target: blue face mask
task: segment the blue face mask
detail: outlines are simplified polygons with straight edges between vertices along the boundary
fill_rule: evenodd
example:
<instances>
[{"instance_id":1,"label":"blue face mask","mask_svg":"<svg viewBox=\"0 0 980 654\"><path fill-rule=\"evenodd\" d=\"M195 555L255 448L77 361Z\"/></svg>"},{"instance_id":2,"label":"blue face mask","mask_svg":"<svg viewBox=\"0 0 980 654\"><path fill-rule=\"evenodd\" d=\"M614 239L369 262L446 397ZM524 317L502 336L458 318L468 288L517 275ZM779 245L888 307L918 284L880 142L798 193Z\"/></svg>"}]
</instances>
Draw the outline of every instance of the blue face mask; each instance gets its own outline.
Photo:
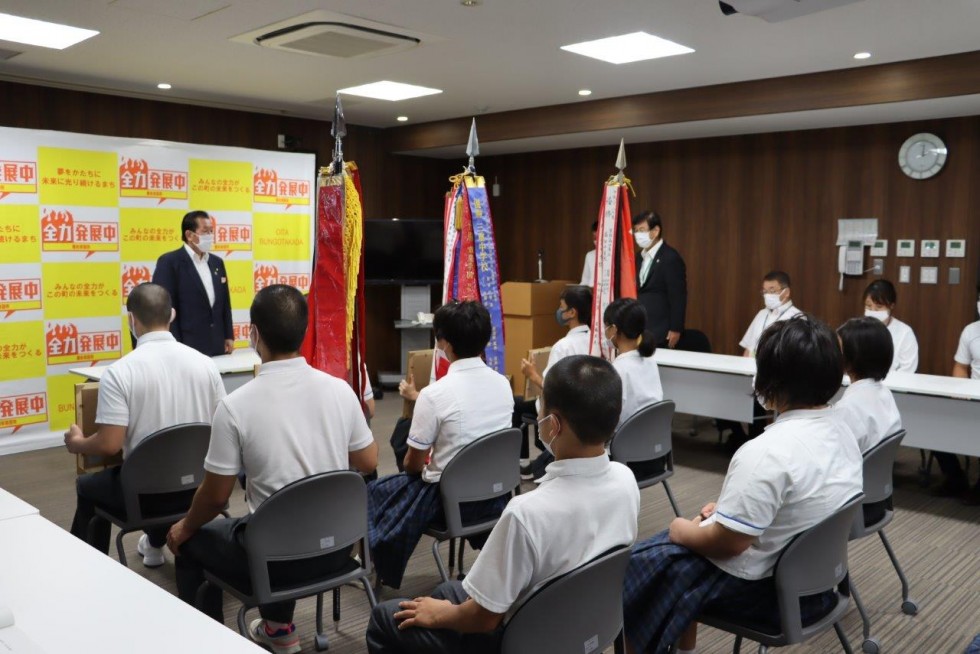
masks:
<instances>
[{"instance_id":1,"label":"blue face mask","mask_svg":"<svg viewBox=\"0 0 980 654\"><path fill-rule=\"evenodd\" d=\"M563 311L561 308L558 308L555 313L555 317L558 324L562 326L567 325L571 318L564 318L563 314L567 309Z\"/></svg>"}]
</instances>

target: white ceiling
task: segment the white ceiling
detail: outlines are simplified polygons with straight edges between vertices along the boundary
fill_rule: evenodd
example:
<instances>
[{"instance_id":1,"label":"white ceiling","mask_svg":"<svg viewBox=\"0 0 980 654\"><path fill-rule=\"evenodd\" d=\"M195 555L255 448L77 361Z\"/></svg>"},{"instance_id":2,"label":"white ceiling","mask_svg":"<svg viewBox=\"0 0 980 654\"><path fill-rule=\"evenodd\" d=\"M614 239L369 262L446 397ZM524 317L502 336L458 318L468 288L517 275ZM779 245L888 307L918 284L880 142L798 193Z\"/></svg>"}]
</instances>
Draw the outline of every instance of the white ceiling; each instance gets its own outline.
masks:
<instances>
[{"instance_id":1,"label":"white ceiling","mask_svg":"<svg viewBox=\"0 0 980 654\"><path fill-rule=\"evenodd\" d=\"M486 0L471 9L451 0L0 0L0 11L100 30L99 36L61 52L0 41L0 47L24 52L0 65L0 78L167 100L327 119L331 116L334 92L340 88L386 79L444 89L443 94L395 103L363 99L344 99L348 123L383 127L394 126L397 114L409 115L411 123L578 101L577 89L592 88L594 99L907 60L980 49L980 0L869 0L777 24L745 16L723 17L715 0ZM318 9L425 35L422 45L408 51L369 59L339 60L286 52L229 40L246 32ZM643 29L694 48L695 54L616 66L559 50L560 45ZM630 139L641 140L663 128L637 129ZM873 58L860 62L851 57L856 51L872 51ZM159 81L172 83L172 91L157 91ZM949 113L940 100L928 110ZM890 119L884 113L869 120L864 123Z\"/></svg>"}]
</instances>

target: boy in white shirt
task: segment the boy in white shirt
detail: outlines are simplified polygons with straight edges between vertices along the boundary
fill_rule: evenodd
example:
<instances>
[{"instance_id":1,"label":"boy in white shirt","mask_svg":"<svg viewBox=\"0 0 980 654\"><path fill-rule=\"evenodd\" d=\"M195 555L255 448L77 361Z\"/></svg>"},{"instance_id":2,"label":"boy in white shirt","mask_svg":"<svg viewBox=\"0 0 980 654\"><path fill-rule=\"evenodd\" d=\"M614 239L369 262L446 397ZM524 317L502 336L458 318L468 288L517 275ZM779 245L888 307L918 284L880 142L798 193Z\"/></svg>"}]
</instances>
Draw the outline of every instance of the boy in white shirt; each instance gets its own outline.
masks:
<instances>
[{"instance_id":1,"label":"boy in white shirt","mask_svg":"<svg viewBox=\"0 0 980 654\"><path fill-rule=\"evenodd\" d=\"M539 372L533 362L522 358L521 370L528 380L539 388L543 388L544 380L552 367L567 356L589 354L591 337L589 324L593 299L592 288L580 285L570 285L562 291L559 300L559 306L555 314L556 320L559 324L568 328L568 333L553 345L548 358L548 363L543 372ZM534 442L542 452L535 461L521 468L522 477L526 479L540 479L553 457L545 451L539 435ZM539 416L542 409L540 396L536 401L520 402L515 406L513 426L520 427L522 423L520 416L530 414ZM522 458L526 458L530 453L522 450Z\"/></svg>"},{"instance_id":2,"label":"boy in white shirt","mask_svg":"<svg viewBox=\"0 0 980 654\"><path fill-rule=\"evenodd\" d=\"M175 564L178 596L193 606L206 571L212 571L241 587L250 585L245 538L251 514L274 493L293 482L316 474L353 468L364 474L375 470L378 449L353 389L348 383L311 367L300 353L308 322L307 303L298 289L284 285L271 285L257 292L250 309L251 344L263 361L258 376L223 399L214 415L209 451L204 462L205 476L186 517L171 528L166 543L177 556ZM272 649L274 654L294 654L301 651L299 636L292 621L296 602L282 602L258 607L262 619L252 621L248 632L251 639ZM293 585L327 575L352 563L349 549L334 552L310 561L280 562L272 571L274 584ZM242 518L215 518L227 503L240 472L246 472L246 499L250 513ZM209 585L198 608L223 623L222 591Z\"/></svg>"},{"instance_id":3,"label":"boy in white shirt","mask_svg":"<svg viewBox=\"0 0 980 654\"><path fill-rule=\"evenodd\" d=\"M414 654L485 653L499 651L503 623L525 600L548 581L573 570L614 547L630 545L635 540L640 497L633 475L625 466L609 461L604 449L619 417L621 406L621 381L609 362L596 357L574 355L552 366L544 386L542 437L556 458L538 490L512 498L463 582L453 581L440 585L432 597L387 601L374 608L366 635L369 654L410 653Z\"/></svg>"},{"instance_id":4,"label":"boy in white shirt","mask_svg":"<svg viewBox=\"0 0 980 654\"><path fill-rule=\"evenodd\" d=\"M973 489L969 488L968 480L956 454L942 452L933 453L946 479L937 491L938 496L961 496L962 502L969 506L980 506L980 479ZM954 364L951 375L960 378L980 379L980 320L966 326L961 334L957 350L954 356ZM977 310L980 315L980 302L977 302Z\"/></svg>"},{"instance_id":5,"label":"boy in white shirt","mask_svg":"<svg viewBox=\"0 0 980 654\"><path fill-rule=\"evenodd\" d=\"M490 312L477 301L447 303L436 311L433 322L437 348L444 352L450 363L448 373L439 380L429 384L418 393L407 442L408 450L403 462L405 472L379 479L368 485L369 538L378 578L387 585L396 588L400 586L409 559L427 526L443 516L439 484L442 472L463 447L483 436L510 427L514 398L506 378L487 366L481 358L491 336ZM505 497L465 505L462 510L463 523L498 517L509 498ZM485 535L468 538L475 549L483 545Z\"/></svg>"},{"instance_id":6,"label":"boy in white shirt","mask_svg":"<svg viewBox=\"0 0 980 654\"><path fill-rule=\"evenodd\" d=\"M862 460L854 435L827 404L840 387L843 374L842 358L836 335L826 325L806 316L775 323L765 331L758 346L755 391L760 400L779 414L763 434L744 445L733 457L717 503L708 503L694 519L675 518L669 529L635 546L627 571L624 592L624 617L627 638L634 652L665 652L677 642L679 654L696 651L696 617L706 608L729 617L779 625L772 572L782 551L796 535L826 519L862 490ZM801 605L805 625L832 609L833 593L804 598Z\"/></svg>"},{"instance_id":7,"label":"boy in white shirt","mask_svg":"<svg viewBox=\"0 0 980 654\"><path fill-rule=\"evenodd\" d=\"M598 222L594 221L591 226L591 239L592 249L586 253L584 261L580 284L591 288L594 286L595 258L596 251L595 246Z\"/></svg>"}]
</instances>

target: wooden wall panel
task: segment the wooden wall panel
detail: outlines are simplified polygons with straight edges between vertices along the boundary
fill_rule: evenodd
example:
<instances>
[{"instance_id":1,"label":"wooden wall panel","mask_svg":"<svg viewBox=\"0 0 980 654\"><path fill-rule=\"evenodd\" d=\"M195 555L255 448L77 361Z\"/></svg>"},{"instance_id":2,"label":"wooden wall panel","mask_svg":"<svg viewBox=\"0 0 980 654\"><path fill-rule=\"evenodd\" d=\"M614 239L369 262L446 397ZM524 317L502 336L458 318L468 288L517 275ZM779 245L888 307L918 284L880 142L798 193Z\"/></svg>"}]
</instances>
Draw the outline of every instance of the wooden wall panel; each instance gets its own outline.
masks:
<instances>
[{"instance_id":1,"label":"wooden wall panel","mask_svg":"<svg viewBox=\"0 0 980 654\"><path fill-rule=\"evenodd\" d=\"M861 312L861 292L874 277L846 278L844 292L837 291L836 220L843 217L878 217L881 237L889 239L890 254L885 261L885 277L895 282L900 296L896 315L911 324L920 339L920 372L948 374L960 329L974 318L980 241L980 117L630 145L627 149L628 172L638 195L631 201L634 212L655 207L664 216L666 240L681 251L688 265L688 326L705 330L717 352L737 353L737 342L762 301L758 294L762 274L773 268L784 269L792 276L795 303L835 326ZM577 278L588 243L588 228L597 215L602 182L614 169L616 146L481 158L480 172L501 182L502 196L492 200L504 279L530 280L536 276L536 250L545 249L545 278ZM904 139L919 131L933 131L944 138L951 152L945 170L931 181L908 179L897 166L897 152ZM897 238L967 238L967 259L899 259L894 255ZM928 261L940 267L940 285L927 287L918 283L919 268ZM899 264L912 265L912 284L897 284ZM962 281L957 287L946 284L949 267L961 267Z\"/></svg>"}]
</instances>

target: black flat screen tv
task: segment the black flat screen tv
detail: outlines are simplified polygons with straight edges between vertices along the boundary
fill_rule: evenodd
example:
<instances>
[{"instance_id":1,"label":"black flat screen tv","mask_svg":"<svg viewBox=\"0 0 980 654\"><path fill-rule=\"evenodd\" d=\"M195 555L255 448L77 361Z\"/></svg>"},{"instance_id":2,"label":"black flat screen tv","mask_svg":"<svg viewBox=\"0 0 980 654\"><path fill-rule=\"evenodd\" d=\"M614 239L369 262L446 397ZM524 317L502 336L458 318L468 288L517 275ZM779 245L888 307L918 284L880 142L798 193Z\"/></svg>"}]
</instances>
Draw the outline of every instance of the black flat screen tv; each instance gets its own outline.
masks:
<instances>
[{"instance_id":1,"label":"black flat screen tv","mask_svg":"<svg viewBox=\"0 0 980 654\"><path fill-rule=\"evenodd\" d=\"M404 285L441 284L443 280L443 224L442 220L408 218L364 220L365 282L373 284L400 284Z\"/></svg>"}]
</instances>

